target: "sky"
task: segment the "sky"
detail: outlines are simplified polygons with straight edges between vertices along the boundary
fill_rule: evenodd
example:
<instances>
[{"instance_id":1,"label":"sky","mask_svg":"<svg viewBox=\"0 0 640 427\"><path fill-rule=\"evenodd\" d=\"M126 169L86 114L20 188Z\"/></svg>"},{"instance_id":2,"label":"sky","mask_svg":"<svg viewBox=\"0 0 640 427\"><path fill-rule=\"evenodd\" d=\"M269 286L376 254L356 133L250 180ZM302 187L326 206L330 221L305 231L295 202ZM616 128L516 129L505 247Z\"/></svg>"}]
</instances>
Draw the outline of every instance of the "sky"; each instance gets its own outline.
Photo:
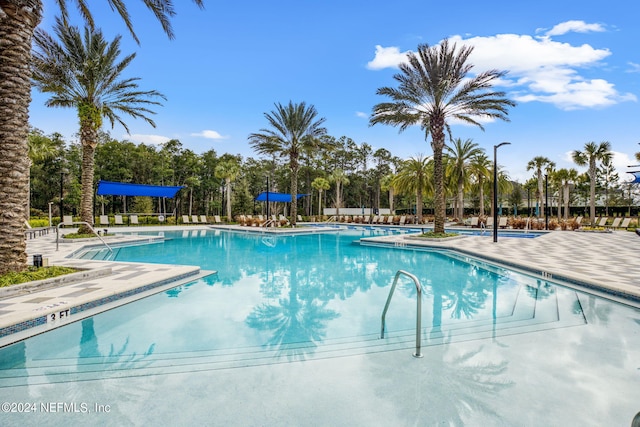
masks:
<instances>
[{"instance_id":1,"label":"sky","mask_svg":"<svg viewBox=\"0 0 640 427\"><path fill-rule=\"evenodd\" d=\"M509 110L509 121L483 122L484 129L452 122L453 138L472 139L493 159L493 146L505 141L511 143L498 149L498 162L510 178L522 183L534 175L526 166L535 156L546 156L560 168L576 168L580 173L587 170L572 163L571 151L582 150L587 142L611 142L615 165L623 182L631 179L629 166L638 164L633 155L640 150L640 51L637 47L640 34L637 18L640 7L631 2L598 2L590 0L516 2L494 0L449 2L368 0L280 1L266 2L205 0L204 11L188 0L176 2L176 15L172 21L175 39L169 40L154 17L137 1L127 1L140 45L136 44L119 17L102 2L90 2L96 23L109 41L121 33L123 55L137 53L122 77L138 77L141 90L157 90L168 98L154 111L155 129L144 121L125 118L130 134L121 127L104 127L115 139L156 145L178 138L184 147L200 154L213 148L219 156L226 153L258 158L248 142L248 135L269 127L264 115L274 110L276 103L304 102L315 107L332 137L347 136L359 144L367 142L375 150L383 147L400 158L433 154L429 143L417 125L400 133L394 126L368 125L373 106L388 99L375 93L379 87L394 86L399 64L421 44L436 45L446 37L455 44L473 46L471 75L491 69L509 71L495 86L518 104ZM47 134L60 132L72 143L79 128L75 110L45 108L46 96L34 90L29 123ZM49 31L58 12L55 0L44 0L45 14L40 27ZM72 24L83 27L83 20L72 16Z\"/></svg>"}]
</instances>

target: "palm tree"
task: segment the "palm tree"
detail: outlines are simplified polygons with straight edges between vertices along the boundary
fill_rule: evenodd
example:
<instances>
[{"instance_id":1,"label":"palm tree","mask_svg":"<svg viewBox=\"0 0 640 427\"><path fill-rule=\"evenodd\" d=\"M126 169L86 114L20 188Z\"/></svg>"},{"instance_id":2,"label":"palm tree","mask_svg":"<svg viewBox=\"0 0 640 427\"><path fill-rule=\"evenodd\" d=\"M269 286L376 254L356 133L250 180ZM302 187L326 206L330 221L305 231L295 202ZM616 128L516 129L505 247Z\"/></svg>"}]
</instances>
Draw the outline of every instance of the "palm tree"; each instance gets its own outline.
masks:
<instances>
[{"instance_id":1,"label":"palm tree","mask_svg":"<svg viewBox=\"0 0 640 427\"><path fill-rule=\"evenodd\" d=\"M230 221L232 220L231 190L231 182L236 179L240 172L240 166L237 161L231 160L233 159L229 159L221 162L216 166L214 173L215 177L221 179L225 180L227 203L227 220Z\"/></svg>"},{"instance_id":2,"label":"palm tree","mask_svg":"<svg viewBox=\"0 0 640 427\"><path fill-rule=\"evenodd\" d=\"M446 151L451 160L448 164L449 167L447 173L454 181L457 187L457 212L453 215L461 221L464 216L464 186L468 184L471 175L470 166L470 160L476 156L482 154L483 150L475 143L470 139L463 141L459 138L453 140L453 147L445 146Z\"/></svg>"},{"instance_id":3,"label":"palm tree","mask_svg":"<svg viewBox=\"0 0 640 427\"><path fill-rule=\"evenodd\" d=\"M394 189L393 184L394 174L388 174L383 177L381 181L381 188L386 191L388 191L389 205L390 213L394 215Z\"/></svg>"},{"instance_id":4,"label":"palm tree","mask_svg":"<svg viewBox=\"0 0 640 427\"><path fill-rule=\"evenodd\" d=\"M446 39L438 46L418 45L418 53L409 53L406 63L399 64L400 72L393 77L399 84L398 88L385 87L377 89L377 94L389 97L393 101L377 104L369 121L372 126L378 123L397 126L401 132L413 125L419 124L426 136L431 135L431 145L433 150L435 201L435 216L434 233L444 233L445 203L443 161L442 156L445 143L445 129L451 135L448 121L457 120L483 128L479 120L485 118L508 120L507 107L516 105L513 101L506 99L504 92L490 90L494 81L504 76L507 72L495 70L485 71L471 78L467 76L474 66L466 63L474 47L462 46L459 50Z\"/></svg>"},{"instance_id":5,"label":"palm tree","mask_svg":"<svg viewBox=\"0 0 640 427\"><path fill-rule=\"evenodd\" d=\"M484 152L482 152L472 157L469 164L469 173L475 178L478 189L480 206L479 207L479 215L484 216L485 201L484 200L484 191L485 179L488 180L491 178L492 168L493 168L492 163Z\"/></svg>"},{"instance_id":6,"label":"palm tree","mask_svg":"<svg viewBox=\"0 0 640 427\"><path fill-rule=\"evenodd\" d=\"M544 208L546 208L543 203L543 196L542 198L543 190L543 169L549 167L553 168L556 164L546 157L542 156L537 156L528 162L527 166L527 170L535 169L537 181L537 188L535 196L539 206L543 208L537 212L539 213L536 215L539 217L541 212L544 212Z\"/></svg>"},{"instance_id":7,"label":"palm tree","mask_svg":"<svg viewBox=\"0 0 640 427\"><path fill-rule=\"evenodd\" d=\"M433 164L430 158L419 155L416 157L412 157L404 162L400 168L397 174L392 181L392 185L399 194L414 194L416 197L416 213L418 217L418 221L422 223L423 195L432 191L432 181L430 180Z\"/></svg>"},{"instance_id":8,"label":"palm tree","mask_svg":"<svg viewBox=\"0 0 640 427\"><path fill-rule=\"evenodd\" d=\"M27 260L25 235L23 231L29 190L28 185L29 168L27 138L29 128L28 117L28 109L31 99L31 47L35 29L42 19L43 11L43 0L0 0L0 81L0 144L2 148L4 161L0 163L0 257L0 273L24 270ZM174 38L170 20L175 14L172 2L168 0L142 1L161 23L164 30L170 38ZM112 7L122 18L137 41L124 0L108 0ZM85 20L93 26L94 21L86 1L75 0ZM67 0L57 0L57 4L61 9L65 22L67 15ZM203 0L193 0L199 7L203 7Z\"/></svg>"},{"instance_id":9,"label":"palm tree","mask_svg":"<svg viewBox=\"0 0 640 427\"><path fill-rule=\"evenodd\" d=\"M41 92L53 94L45 105L52 107L76 108L80 123L80 140L82 148L82 193L80 211L81 220L93 225L94 163L95 151L103 118L107 118L113 127L115 122L121 124L128 133L130 131L120 114L126 114L134 118L141 118L155 128L155 122L148 116L155 113L148 108L149 105L161 105L154 98L165 98L162 94L155 90L143 91L138 88L137 78L122 79L122 73L135 57L135 53L127 56L119 62L121 37L117 36L110 44L105 40L100 30L93 31L87 27L82 35L77 27L67 26L58 18L54 27L59 43L44 31L36 30L35 43L33 79L35 85ZM88 232L83 225L79 233Z\"/></svg>"},{"instance_id":10,"label":"palm tree","mask_svg":"<svg viewBox=\"0 0 640 427\"><path fill-rule=\"evenodd\" d=\"M593 226L595 223L595 191L596 181L597 163L599 162L608 161L612 156L610 142L604 141L599 144L592 142L585 143L584 151L580 151L576 150L572 152L572 159L577 165L582 166L588 165L588 174L590 182L590 218Z\"/></svg>"},{"instance_id":11,"label":"palm tree","mask_svg":"<svg viewBox=\"0 0 640 427\"><path fill-rule=\"evenodd\" d=\"M555 179L560 183L561 191L561 199L563 204L563 208L564 212L563 217L566 221L568 219L570 202L570 190L571 184L575 183L578 177L578 173L577 170L572 168L570 169L562 168L564 169L557 170L554 175ZM560 213L558 211L558 217L560 217Z\"/></svg>"},{"instance_id":12,"label":"palm tree","mask_svg":"<svg viewBox=\"0 0 640 427\"><path fill-rule=\"evenodd\" d=\"M321 216L322 214L322 192L327 190L330 188L330 184L328 180L319 176L318 178L314 179L311 185L312 188L318 191L318 215Z\"/></svg>"},{"instance_id":13,"label":"palm tree","mask_svg":"<svg viewBox=\"0 0 640 427\"><path fill-rule=\"evenodd\" d=\"M336 183L336 193L335 197L336 215L339 215L339 209L341 205L342 201L342 190L344 185L348 185L350 181L349 180L345 173L342 169L335 169L329 177L329 181Z\"/></svg>"},{"instance_id":14,"label":"palm tree","mask_svg":"<svg viewBox=\"0 0 640 427\"><path fill-rule=\"evenodd\" d=\"M321 125L325 122L325 118L317 118L317 112L313 104L307 107L305 103L295 104L290 101L288 105L275 104L276 110L264 115L272 129L261 129L259 133L252 133L249 137L250 144L258 153L268 155L278 155L288 159L291 172L290 182L291 202L291 223L295 228L297 215L297 190L300 152L310 147L318 145L320 137L326 134L326 129Z\"/></svg>"}]
</instances>

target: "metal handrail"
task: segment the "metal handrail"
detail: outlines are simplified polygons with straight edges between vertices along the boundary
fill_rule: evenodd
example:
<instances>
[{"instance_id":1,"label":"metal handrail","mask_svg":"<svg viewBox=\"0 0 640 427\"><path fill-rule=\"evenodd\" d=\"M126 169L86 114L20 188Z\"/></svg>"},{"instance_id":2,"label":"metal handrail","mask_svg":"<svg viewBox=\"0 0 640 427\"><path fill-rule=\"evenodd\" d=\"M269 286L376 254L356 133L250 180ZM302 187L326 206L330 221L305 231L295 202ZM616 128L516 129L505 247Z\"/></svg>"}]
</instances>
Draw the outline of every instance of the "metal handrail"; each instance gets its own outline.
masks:
<instances>
[{"instance_id":1,"label":"metal handrail","mask_svg":"<svg viewBox=\"0 0 640 427\"><path fill-rule=\"evenodd\" d=\"M330 217L325 221L325 223L336 222L337 222L337 219L335 215Z\"/></svg>"},{"instance_id":2,"label":"metal handrail","mask_svg":"<svg viewBox=\"0 0 640 427\"><path fill-rule=\"evenodd\" d=\"M413 356L417 358L422 358L421 349L421 315L422 311L421 306L421 301L422 287L417 277L410 273L403 270L398 270L396 274L383 311L381 321L381 339L384 339L385 323L386 314L388 309L400 275L405 275L412 279L416 287L417 295L416 332L416 350Z\"/></svg>"},{"instance_id":3,"label":"metal handrail","mask_svg":"<svg viewBox=\"0 0 640 427\"><path fill-rule=\"evenodd\" d=\"M56 251L60 250L59 249L59 234L60 236L59 230L62 225L68 225L83 224L89 227L89 228L102 242L107 248L111 252L113 252L113 250L95 230L89 223L82 221L76 221L69 223L61 222L57 225L56 232Z\"/></svg>"},{"instance_id":4,"label":"metal handrail","mask_svg":"<svg viewBox=\"0 0 640 427\"><path fill-rule=\"evenodd\" d=\"M275 224L276 222L276 220L270 219L266 221L260 226L266 228L272 224Z\"/></svg>"}]
</instances>

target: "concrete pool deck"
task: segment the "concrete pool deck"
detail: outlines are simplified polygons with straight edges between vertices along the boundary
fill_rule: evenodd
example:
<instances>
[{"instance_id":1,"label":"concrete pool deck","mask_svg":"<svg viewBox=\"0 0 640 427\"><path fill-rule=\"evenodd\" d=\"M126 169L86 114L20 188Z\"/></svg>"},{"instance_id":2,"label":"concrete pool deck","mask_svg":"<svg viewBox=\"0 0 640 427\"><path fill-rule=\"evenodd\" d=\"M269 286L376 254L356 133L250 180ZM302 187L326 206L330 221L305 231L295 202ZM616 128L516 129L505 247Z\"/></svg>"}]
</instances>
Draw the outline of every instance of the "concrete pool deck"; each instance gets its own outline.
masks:
<instances>
[{"instance_id":1,"label":"concrete pool deck","mask_svg":"<svg viewBox=\"0 0 640 427\"><path fill-rule=\"evenodd\" d=\"M398 247L411 246L424 246L449 249L513 267L522 268L548 279L552 278L586 285L592 291L604 290L615 297L626 298L637 306L640 299L640 244L640 238L634 232L620 231L602 233L553 231L536 238L499 238L495 244L490 235L472 236L445 241L416 239L404 234L362 239L366 242L385 243ZM87 242L60 243L56 252L56 233L27 240L28 255L40 254L52 265L76 267L97 273L75 282L15 295L0 292L0 332L0 347L79 318L73 316L58 323L33 327L35 319L63 311L68 308L82 306L100 300L104 310L193 280L212 272L201 272L198 266L164 265L124 262L98 261L67 258L70 254L86 246ZM120 227L111 231L121 233L187 230L194 232L215 228L242 231L255 231L248 227L230 226L200 226L183 227ZM126 235L108 241L108 243L149 242L149 236ZM122 295L127 293L126 298L110 301L112 295ZM288 233L287 229L277 229L277 233ZM332 231L326 228L313 231ZM84 318L96 310L85 313ZM295 232L303 232L302 226Z\"/></svg>"}]
</instances>

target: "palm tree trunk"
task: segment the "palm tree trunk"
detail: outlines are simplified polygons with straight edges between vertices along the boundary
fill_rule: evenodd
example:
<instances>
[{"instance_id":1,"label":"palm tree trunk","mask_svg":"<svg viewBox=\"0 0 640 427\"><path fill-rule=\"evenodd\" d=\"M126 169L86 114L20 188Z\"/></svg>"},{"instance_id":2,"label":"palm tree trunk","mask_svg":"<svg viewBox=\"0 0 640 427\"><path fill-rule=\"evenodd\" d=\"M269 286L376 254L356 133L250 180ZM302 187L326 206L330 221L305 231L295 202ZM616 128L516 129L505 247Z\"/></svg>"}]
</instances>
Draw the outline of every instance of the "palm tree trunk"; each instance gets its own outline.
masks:
<instances>
[{"instance_id":1,"label":"palm tree trunk","mask_svg":"<svg viewBox=\"0 0 640 427\"><path fill-rule=\"evenodd\" d=\"M81 199L80 212L81 220L91 225L95 224L94 223L93 207L94 185L93 186L95 166L94 168L95 150L97 145L98 135L97 129L91 125L81 125L81 129L80 136L82 148L82 162L81 185ZM92 231L87 227L81 224L78 231L79 234L87 234Z\"/></svg>"},{"instance_id":2,"label":"palm tree trunk","mask_svg":"<svg viewBox=\"0 0 640 427\"><path fill-rule=\"evenodd\" d=\"M444 129L444 117L439 117L431 122L430 127L430 131L432 138L432 142L434 169L434 208L435 212L434 227L434 233L445 233L444 227L446 212L446 208L444 186L444 175L442 154L445 140Z\"/></svg>"},{"instance_id":3,"label":"palm tree trunk","mask_svg":"<svg viewBox=\"0 0 640 427\"><path fill-rule=\"evenodd\" d=\"M230 178L226 178L226 184L227 210L227 221L231 221L232 216L231 203L231 180Z\"/></svg>"},{"instance_id":4,"label":"palm tree trunk","mask_svg":"<svg viewBox=\"0 0 640 427\"><path fill-rule=\"evenodd\" d=\"M484 216L485 212L484 207L484 190L483 186L484 184L482 178L479 178L479 183L478 181L479 187L479 191L480 207L479 214L480 216Z\"/></svg>"},{"instance_id":5,"label":"palm tree trunk","mask_svg":"<svg viewBox=\"0 0 640 427\"><path fill-rule=\"evenodd\" d=\"M297 215L297 188L298 172L299 166L296 158L292 158L291 161L291 209L290 214L291 218L290 222L292 227L296 227Z\"/></svg>"},{"instance_id":6,"label":"palm tree trunk","mask_svg":"<svg viewBox=\"0 0 640 427\"><path fill-rule=\"evenodd\" d=\"M592 169L591 166L589 171L590 183L590 217L592 226L596 226L595 211L595 186L596 182L595 169L595 164Z\"/></svg>"},{"instance_id":7,"label":"palm tree trunk","mask_svg":"<svg viewBox=\"0 0 640 427\"><path fill-rule=\"evenodd\" d=\"M24 231L24 223L27 218L27 202L29 194L28 123L28 109L31 98L31 74L29 66L31 57L31 44L34 31L42 17L42 1L2 1L4 15L0 15L0 80L0 146L2 153L0 160L0 273L23 271L27 264L26 243Z\"/></svg>"}]
</instances>

